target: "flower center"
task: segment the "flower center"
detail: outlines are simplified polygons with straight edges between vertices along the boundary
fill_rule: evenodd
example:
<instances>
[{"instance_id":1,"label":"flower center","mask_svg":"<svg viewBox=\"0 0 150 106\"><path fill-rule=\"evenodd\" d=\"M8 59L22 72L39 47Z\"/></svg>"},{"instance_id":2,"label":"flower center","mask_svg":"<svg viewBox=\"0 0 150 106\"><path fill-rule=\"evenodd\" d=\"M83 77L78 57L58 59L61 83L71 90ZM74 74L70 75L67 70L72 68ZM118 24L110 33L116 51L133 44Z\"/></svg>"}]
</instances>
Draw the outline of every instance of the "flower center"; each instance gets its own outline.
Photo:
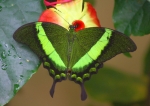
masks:
<instances>
[{"instance_id":1,"label":"flower center","mask_svg":"<svg viewBox=\"0 0 150 106\"><path fill-rule=\"evenodd\" d=\"M75 20L72 24L74 26L75 30L76 31L77 31L81 30L85 28L85 25L83 21L79 20Z\"/></svg>"}]
</instances>

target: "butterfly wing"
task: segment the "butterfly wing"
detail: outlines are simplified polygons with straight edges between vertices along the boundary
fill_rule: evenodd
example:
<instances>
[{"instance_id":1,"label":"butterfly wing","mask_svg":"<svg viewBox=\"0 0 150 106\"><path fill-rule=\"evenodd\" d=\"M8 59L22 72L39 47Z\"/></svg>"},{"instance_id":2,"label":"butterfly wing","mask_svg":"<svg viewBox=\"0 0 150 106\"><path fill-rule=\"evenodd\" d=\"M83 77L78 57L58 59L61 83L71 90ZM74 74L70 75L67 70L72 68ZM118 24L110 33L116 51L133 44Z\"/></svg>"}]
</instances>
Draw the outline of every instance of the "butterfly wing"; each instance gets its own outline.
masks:
<instances>
[{"instance_id":1,"label":"butterfly wing","mask_svg":"<svg viewBox=\"0 0 150 106\"><path fill-rule=\"evenodd\" d=\"M131 52L135 51L137 49L136 44L131 40L133 39L131 39L127 36L122 33L115 30L110 29L106 28L107 31L107 29L112 31L111 36L109 40L109 42L102 52L101 53L98 58L97 61L101 63L106 61L110 59L118 54L122 53Z\"/></svg>"},{"instance_id":2,"label":"butterfly wing","mask_svg":"<svg viewBox=\"0 0 150 106\"><path fill-rule=\"evenodd\" d=\"M86 28L86 29L79 31L75 33L74 34L75 38L72 52L72 58L70 62L70 67L72 67L72 74L71 78L75 79L76 80L78 79L74 76L77 76L74 74L76 74L82 78L83 74L87 73L85 72L86 70L88 74L89 69L88 71L87 69L91 68L91 65L94 66L96 65L92 63L95 63L94 59L87 53L90 51L90 50L102 36L105 32L105 30L103 30L99 31L99 28ZM96 66L99 66L100 65L101 67L100 63L99 65ZM94 54L93 54L94 56L96 55ZM80 82L82 82L81 79Z\"/></svg>"},{"instance_id":3,"label":"butterfly wing","mask_svg":"<svg viewBox=\"0 0 150 106\"><path fill-rule=\"evenodd\" d=\"M44 51L40 50L42 49L40 43L36 43L38 42L37 32L35 26L35 22L31 23L29 23L24 25L17 29L13 35L13 38L18 42L25 44L30 48L31 48L31 50L35 52L40 58L44 58L45 56L45 55Z\"/></svg>"},{"instance_id":4,"label":"butterfly wing","mask_svg":"<svg viewBox=\"0 0 150 106\"><path fill-rule=\"evenodd\" d=\"M88 51L90 51L90 50L102 36L105 32L105 30L103 30L99 31L99 28L89 28L82 30L73 33L74 36L74 40L72 50L72 54L71 56L70 63L69 67L71 67L71 71L70 80L72 80L80 84L81 88L81 100L85 100L87 97L84 87L83 82L84 84L84 81L90 78L91 74L96 73L98 69L102 67L102 63L99 64L99 63L95 61L88 55Z\"/></svg>"},{"instance_id":5,"label":"butterfly wing","mask_svg":"<svg viewBox=\"0 0 150 106\"><path fill-rule=\"evenodd\" d=\"M87 96L86 95L83 84L85 80L89 79L91 75L92 74L97 72L99 68L101 68L104 62L110 59L120 53L131 52L135 51L136 50L136 46L134 42L127 36L117 31L111 29L105 28L99 27L101 28L96 27L94 28L87 28L83 30L79 31L75 33L76 39L75 38L72 54L72 72L70 78L72 80L80 84L81 86L81 99L84 100L85 100Z\"/></svg>"},{"instance_id":6,"label":"butterfly wing","mask_svg":"<svg viewBox=\"0 0 150 106\"><path fill-rule=\"evenodd\" d=\"M30 47L32 51L34 51L40 58L43 62L43 66L48 69L48 70L50 74L54 80L54 82L53 84L50 93L52 97L53 95L56 82L66 79L67 61L67 40L66 33L68 33L68 31L64 28L58 25L52 23L40 22L34 22L32 23L31 23L24 25L17 30L14 34L13 36L15 40L21 43L23 43Z\"/></svg>"},{"instance_id":7,"label":"butterfly wing","mask_svg":"<svg viewBox=\"0 0 150 106\"><path fill-rule=\"evenodd\" d=\"M120 53L131 52L136 50L136 46L134 42L127 36L117 31L111 29L105 28L99 27L101 28L96 27L94 28L87 28L76 33L75 32L76 38L76 39L74 42L73 50L72 55L72 73L79 74L79 77L83 78L85 73L87 72L87 74L90 72L95 71L97 70L93 69L96 65L96 67L100 65L105 61L110 59ZM95 66L91 69L91 65ZM90 68L90 70L86 70ZM82 75L80 74L83 73Z\"/></svg>"}]
</instances>

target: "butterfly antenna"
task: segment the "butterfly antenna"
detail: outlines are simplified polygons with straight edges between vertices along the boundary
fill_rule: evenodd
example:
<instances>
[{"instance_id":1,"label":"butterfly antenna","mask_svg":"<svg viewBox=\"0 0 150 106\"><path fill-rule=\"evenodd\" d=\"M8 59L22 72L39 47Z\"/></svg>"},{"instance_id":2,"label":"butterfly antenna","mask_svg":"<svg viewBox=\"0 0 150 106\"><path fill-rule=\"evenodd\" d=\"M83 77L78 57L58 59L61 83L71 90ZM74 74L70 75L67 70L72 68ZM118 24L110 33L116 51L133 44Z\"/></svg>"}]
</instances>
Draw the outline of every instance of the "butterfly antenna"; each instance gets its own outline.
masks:
<instances>
[{"instance_id":1,"label":"butterfly antenna","mask_svg":"<svg viewBox=\"0 0 150 106\"><path fill-rule=\"evenodd\" d=\"M60 17L66 21L69 25L70 26L69 22L57 12L55 11ZM56 8L54 9L56 9L61 12L61 11Z\"/></svg>"}]
</instances>

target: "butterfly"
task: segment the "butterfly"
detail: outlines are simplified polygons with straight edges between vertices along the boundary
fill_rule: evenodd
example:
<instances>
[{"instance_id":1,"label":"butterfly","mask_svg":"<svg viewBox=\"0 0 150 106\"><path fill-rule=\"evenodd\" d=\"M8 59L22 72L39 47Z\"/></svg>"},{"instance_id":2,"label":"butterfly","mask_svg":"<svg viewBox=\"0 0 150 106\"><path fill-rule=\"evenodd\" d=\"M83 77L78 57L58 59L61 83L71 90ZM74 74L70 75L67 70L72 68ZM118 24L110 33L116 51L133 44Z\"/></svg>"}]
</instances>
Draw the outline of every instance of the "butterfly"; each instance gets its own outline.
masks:
<instances>
[{"instance_id":1,"label":"butterfly","mask_svg":"<svg viewBox=\"0 0 150 106\"><path fill-rule=\"evenodd\" d=\"M49 22L33 22L24 25L17 29L14 34L13 37L16 41L24 44L28 46L40 59L42 61L43 65L48 71L50 75L53 79L53 83L50 92L50 94L53 98L56 83L67 79L67 78L77 83L81 86L81 100L84 100L88 97L84 88L84 82L89 79L90 79L91 75L97 73L99 69L103 67L103 63L108 60L121 53L132 52L136 50L136 44L127 36L122 33L118 32L118 31L107 28L101 27L93 27L85 28L81 30L77 31L78 27L75 23L69 26L68 30L65 28L57 24Z\"/></svg>"}]
</instances>

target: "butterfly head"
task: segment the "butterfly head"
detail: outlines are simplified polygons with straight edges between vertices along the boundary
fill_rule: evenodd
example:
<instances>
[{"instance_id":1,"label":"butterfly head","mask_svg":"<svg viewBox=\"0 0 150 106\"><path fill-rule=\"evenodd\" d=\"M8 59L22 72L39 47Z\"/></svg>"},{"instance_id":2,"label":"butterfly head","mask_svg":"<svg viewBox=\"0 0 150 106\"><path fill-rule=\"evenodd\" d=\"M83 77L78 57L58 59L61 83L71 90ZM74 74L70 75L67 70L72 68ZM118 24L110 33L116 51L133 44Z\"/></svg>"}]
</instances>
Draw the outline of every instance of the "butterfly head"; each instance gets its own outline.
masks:
<instances>
[{"instance_id":1,"label":"butterfly head","mask_svg":"<svg viewBox=\"0 0 150 106\"><path fill-rule=\"evenodd\" d=\"M76 31L76 32L85 28L85 25L83 21L79 20L74 20L76 21L73 21L72 25L69 26L70 30L72 30Z\"/></svg>"}]
</instances>

